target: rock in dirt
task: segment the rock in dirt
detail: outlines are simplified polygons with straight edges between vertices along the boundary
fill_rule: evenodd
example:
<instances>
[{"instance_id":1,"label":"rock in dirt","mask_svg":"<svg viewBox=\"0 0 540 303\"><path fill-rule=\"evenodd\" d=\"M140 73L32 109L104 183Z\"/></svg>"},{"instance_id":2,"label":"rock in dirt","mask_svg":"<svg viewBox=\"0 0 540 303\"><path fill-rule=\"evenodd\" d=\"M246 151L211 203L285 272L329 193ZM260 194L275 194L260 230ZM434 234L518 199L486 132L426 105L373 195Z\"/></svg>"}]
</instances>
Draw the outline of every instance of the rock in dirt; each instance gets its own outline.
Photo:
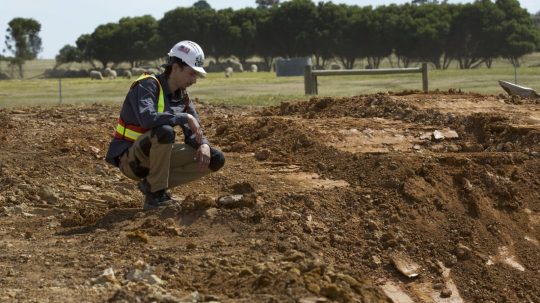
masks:
<instances>
[{"instance_id":1,"label":"rock in dirt","mask_svg":"<svg viewBox=\"0 0 540 303\"><path fill-rule=\"evenodd\" d=\"M398 285L393 283L394 282L386 282L385 284L381 286L381 288L385 294L393 303L414 303L410 296L405 293Z\"/></svg>"},{"instance_id":2,"label":"rock in dirt","mask_svg":"<svg viewBox=\"0 0 540 303\"><path fill-rule=\"evenodd\" d=\"M39 197L45 201L49 203L54 203L58 201L58 196L50 186L45 185L41 185L38 192Z\"/></svg>"},{"instance_id":3,"label":"rock in dirt","mask_svg":"<svg viewBox=\"0 0 540 303\"><path fill-rule=\"evenodd\" d=\"M255 158L259 161L263 161L267 160L270 156L270 151L267 149L260 149L262 150L258 150L255 154Z\"/></svg>"},{"instance_id":4,"label":"rock in dirt","mask_svg":"<svg viewBox=\"0 0 540 303\"><path fill-rule=\"evenodd\" d=\"M215 198L205 194L193 194L186 196L182 203L183 207L189 209L207 209L215 206L216 205Z\"/></svg>"},{"instance_id":5,"label":"rock in dirt","mask_svg":"<svg viewBox=\"0 0 540 303\"><path fill-rule=\"evenodd\" d=\"M237 194L233 195L223 196L218 199L218 205L225 208L233 208L250 207L254 207L256 204L256 196L253 194Z\"/></svg>"},{"instance_id":6,"label":"rock in dirt","mask_svg":"<svg viewBox=\"0 0 540 303\"><path fill-rule=\"evenodd\" d=\"M442 298L450 298L452 295L452 290L448 289L449 288L445 288L441 291L440 296Z\"/></svg>"},{"instance_id":7,"label":"rock in dirt","mask_svg":"<svg viewBox=\"0 0 540 303\"><path fill-rule=\"evenodd\" d=\"M216 217L219 213L219 209L215 208L216 207L213 207L206 209L204 213L205 217L212 219Z\"/></svg>"},{"instance_id":8,"label":"rock in dirt","mask_svg":"<svg viewBox=\"0 0 540 303\"><path fill-rule=\"evenodd\" d=\"M435 140L452 139L460 138L457 132L453 130L445 130L439 131L441 130L435 130L432 135Z\"/></svg>"},{"instance_id":9,"label":"rock in dirt","mask_svg":"<svg viewBox=\"0 0 540 303\"><path fill-rule=\"evenodd\" d=\"M472 250L468 247L460 243L459 243L455 249L458 260L467 260L471 258L472 256Z\"/></svg>"},{"instance_id":10,"label":"rock in dirt","mask_svg":"<svg viewBox=\"0 0 540 303\"><path fill-rule=\"evenodd\" d=\"M146 243L150 242L149 241L149 236L144 231L138 230L134 230L136 231L131 232L125 235L132 241Z\"/></svg>"},{"instance_id":11,"label":"rock in dirt","mask_svg":"<svg viewBox=\"0 0 540 303\"><path fill-rule=\"evenodd\" d=\"M305 298L301 298L299 301L299 303L321 303L328 302L328 300L326 298L322 297L307 297Z\"/></svg>"},{"instance_id":12,"label":"rock in dirt","mask_svg":"<svg viewBox=\"0 0 540 303\"><path fill-rule=\"evenodd\" d=\"M407 256L403 254L399 253L395 253L390 256L392 263L398 271L404 275L409 278L413 278L418 276L419 274L420 269L420 265L419 265L413 261Z\"/></svg>"},{"instance_id":13,"label":"rock in dirt","mask_svg":"<svg viewBox=\"0 0 540 303\"><path fill-rule=\"evenodd\" d=\"M127 273L126 278L127 280L137 282L145 282L151 285L159 285L163 284L163 281L153 273L153 267L152 267L141 260L138 260L134 265L134 267Z\"/></svg>"},{"instance_id":14,"label":"rock in dirt","mask_svg":"<svg viewBox=\"0 0 540 303\"><path fill-rule=\"evenodd\" d=\"M234 184L230 187L234 194L244 194L251 193L255 192L253 185L248 182L242 182Z\"/></svg>"},{"instance_id":15,"label":"rock in dirt","mask_svg":"<svg viewBox=\"0 0 540 303\"><path fill-rule=\"evenodd\" d=\"M98 284L98 285L102 284L111 283L115 284L119 284L119 283L115 276L114 271L110 266L109 268L105 269L101 275L97 278L96 278L91 281L94 285Z\"/></svg>"},{"instance_id":16,"label":"rock in dirt","mask_svg":"<svg viewBox=\"0 0 540 303\"><path fill-rule=\"evenodd\" d=\"M202 301L202 297L200 293L197 291L196 291L182 298L180 298L179 302L186 302L186 303L190 302L197 303L195 302L200 302Z\"/></svg>"}]
</instances>

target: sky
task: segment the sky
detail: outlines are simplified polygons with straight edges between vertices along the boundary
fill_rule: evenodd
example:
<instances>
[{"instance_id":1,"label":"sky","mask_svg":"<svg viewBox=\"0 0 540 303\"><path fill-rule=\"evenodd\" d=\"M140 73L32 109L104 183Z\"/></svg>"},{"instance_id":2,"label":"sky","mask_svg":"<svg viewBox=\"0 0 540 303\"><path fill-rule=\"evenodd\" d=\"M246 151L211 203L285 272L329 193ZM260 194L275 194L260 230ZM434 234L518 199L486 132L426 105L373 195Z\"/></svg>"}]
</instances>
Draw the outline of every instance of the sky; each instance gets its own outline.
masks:
<instances>
[{"instance_id":1,"label":"sky","mask_svg":"<svg viewBox=\"0 0 540 303\"><path fill-rule=\"evenodd\" d=\"M164 13L178 7L191 7L197 0L93 0L89 1L59 0L2 0L5 4L1 5L0 20L0 52L5 49L4 38L9 21L16 17L33 18L41 24L40 36L42 40L43 51L38 55L39 58L50 59L54 58L60 49L67 44L74 45L79 35L92 33L97 26L111 22L117 22L123 17L135 17L150 14L158 20L162 18ZM236 9L256 6L256 0L205 0L215 9L231 8ZM410 0L330 0L334 3L340 3L363 6L372 5L373 7L395 3L400 4L410 2ZM540 12L540 0L520 0L520 5L531 13ZM470 2L468 1L450 0L449 3ZM8 56L8 53L1 53Z\"/></svg>"}]
</instances>

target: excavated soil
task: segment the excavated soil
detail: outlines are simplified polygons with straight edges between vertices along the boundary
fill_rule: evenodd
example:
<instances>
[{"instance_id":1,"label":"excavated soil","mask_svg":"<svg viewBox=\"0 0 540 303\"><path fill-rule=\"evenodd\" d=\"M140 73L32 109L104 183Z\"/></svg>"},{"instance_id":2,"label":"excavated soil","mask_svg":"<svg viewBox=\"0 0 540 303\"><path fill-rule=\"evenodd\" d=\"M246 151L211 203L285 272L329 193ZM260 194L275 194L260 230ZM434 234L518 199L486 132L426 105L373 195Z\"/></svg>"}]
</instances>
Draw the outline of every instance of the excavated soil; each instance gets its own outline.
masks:
<instances>
[{"instance_id":1,"label":"excavated soil","mask_svg":"<svg viewBox=\"0 0 540 303\"><path fill-rule=\"evenodd\" d=\"M0 302L465 302L540 302L540 104L539 100L450 92L425 94L416 92L368 95L348 98L313 98L306 102L288 102L276 107L260 109L199 104L199 109L209 141L226 153L227 161L223 170L171 192L182 201L180 206L142 212L142 197L135 184L102 160L120 107L99 105L0 109Z\"/></svg>"}]
</instances>

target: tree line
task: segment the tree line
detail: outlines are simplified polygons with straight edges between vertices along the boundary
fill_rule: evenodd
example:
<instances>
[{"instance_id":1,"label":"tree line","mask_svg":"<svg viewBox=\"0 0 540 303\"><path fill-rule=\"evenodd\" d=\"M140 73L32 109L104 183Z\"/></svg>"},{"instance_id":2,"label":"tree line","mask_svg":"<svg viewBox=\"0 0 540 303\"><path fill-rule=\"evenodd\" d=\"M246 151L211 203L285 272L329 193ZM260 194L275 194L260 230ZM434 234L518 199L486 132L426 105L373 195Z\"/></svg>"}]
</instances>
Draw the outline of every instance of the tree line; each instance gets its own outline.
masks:
<instances>
[{"instance_id":1,"label":"tree line","mask_svg":"<svg viewBox=\"0 0 540 303\"><path fill-rule=\"evenodd\" d=\"M178 41L188 39L199 43L207 55L218 61L233 56L243 63L255 55L270 63L273 57L313 57L315 66L323 66L331 59L336 59L346 68L352 68L358 60L366 60L369 68L378 68L383 58L390 58L392 65L407 67L417 62L428 62L438 69L446 69L454 61L461 69L473 68L483 64L490 68L495 58L505 58L515 66L519 65L519 58L540 48L540 31L535 18L522 8L517 0L478 0L472 3L457 4L425 2L373 7L320 2L316 4L309 0L273 1L258 1L258 8L229 9L215 10L202 0L191 7L181 7L168 11L159 21L150 15L123 18L116 22L99 25L92 33L81 35L74 45L66 45L59 52L56 58L58 64L70 62L100 62L103 67L126 62L133 66L164 57L167 49Z\"/></svg>"}]
</instances>

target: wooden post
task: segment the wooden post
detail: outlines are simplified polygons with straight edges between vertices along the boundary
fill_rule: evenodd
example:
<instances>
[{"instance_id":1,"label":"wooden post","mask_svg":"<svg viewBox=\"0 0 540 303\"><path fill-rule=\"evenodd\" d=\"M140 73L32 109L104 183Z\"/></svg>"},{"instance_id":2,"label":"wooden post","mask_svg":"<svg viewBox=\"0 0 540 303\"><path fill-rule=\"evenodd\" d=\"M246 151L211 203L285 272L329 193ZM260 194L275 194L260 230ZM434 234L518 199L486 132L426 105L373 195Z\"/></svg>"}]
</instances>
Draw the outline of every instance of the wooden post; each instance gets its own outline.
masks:
<instances>
[{"instance_id":1,"label":"wooden post","mask_svg":"<svg viewBox=\"0 0 540 303\"><path fill-rule=\"evenodd\" d=\"M423 91L427 93L428 91L428 72L427 63L422 63L422 83Z\"/></svg>"},{"instance_id":2,"label":"wooden post","mask_svg":"<svg viewBox=\"0 0 540 303\"><path fill-rule=\"evenodd\" d=\"M318 93L318 80L316 75L313 75L312 78L312 94L317 95Z\"/></svg>"},{"instance_id":3,"label":"wooden post","mask_svg":"<svg viewBox=\"0 0 540 303\"><path fill-rule=\"evenodd\" d=\"M305 94L308 95L312 94L312 66L310 65L306 65L305 68L304 76Z\"/></svg>"},{"instance_id":4,"label":"wooden post","mask_svg":"<svg viewBox=\"0 0 540 303\"><path fill-rule=\"evenodd\" d=\"M62 104L62 82L60 77L59 80L59 104Z\"/></svg>"}]
</instances>

